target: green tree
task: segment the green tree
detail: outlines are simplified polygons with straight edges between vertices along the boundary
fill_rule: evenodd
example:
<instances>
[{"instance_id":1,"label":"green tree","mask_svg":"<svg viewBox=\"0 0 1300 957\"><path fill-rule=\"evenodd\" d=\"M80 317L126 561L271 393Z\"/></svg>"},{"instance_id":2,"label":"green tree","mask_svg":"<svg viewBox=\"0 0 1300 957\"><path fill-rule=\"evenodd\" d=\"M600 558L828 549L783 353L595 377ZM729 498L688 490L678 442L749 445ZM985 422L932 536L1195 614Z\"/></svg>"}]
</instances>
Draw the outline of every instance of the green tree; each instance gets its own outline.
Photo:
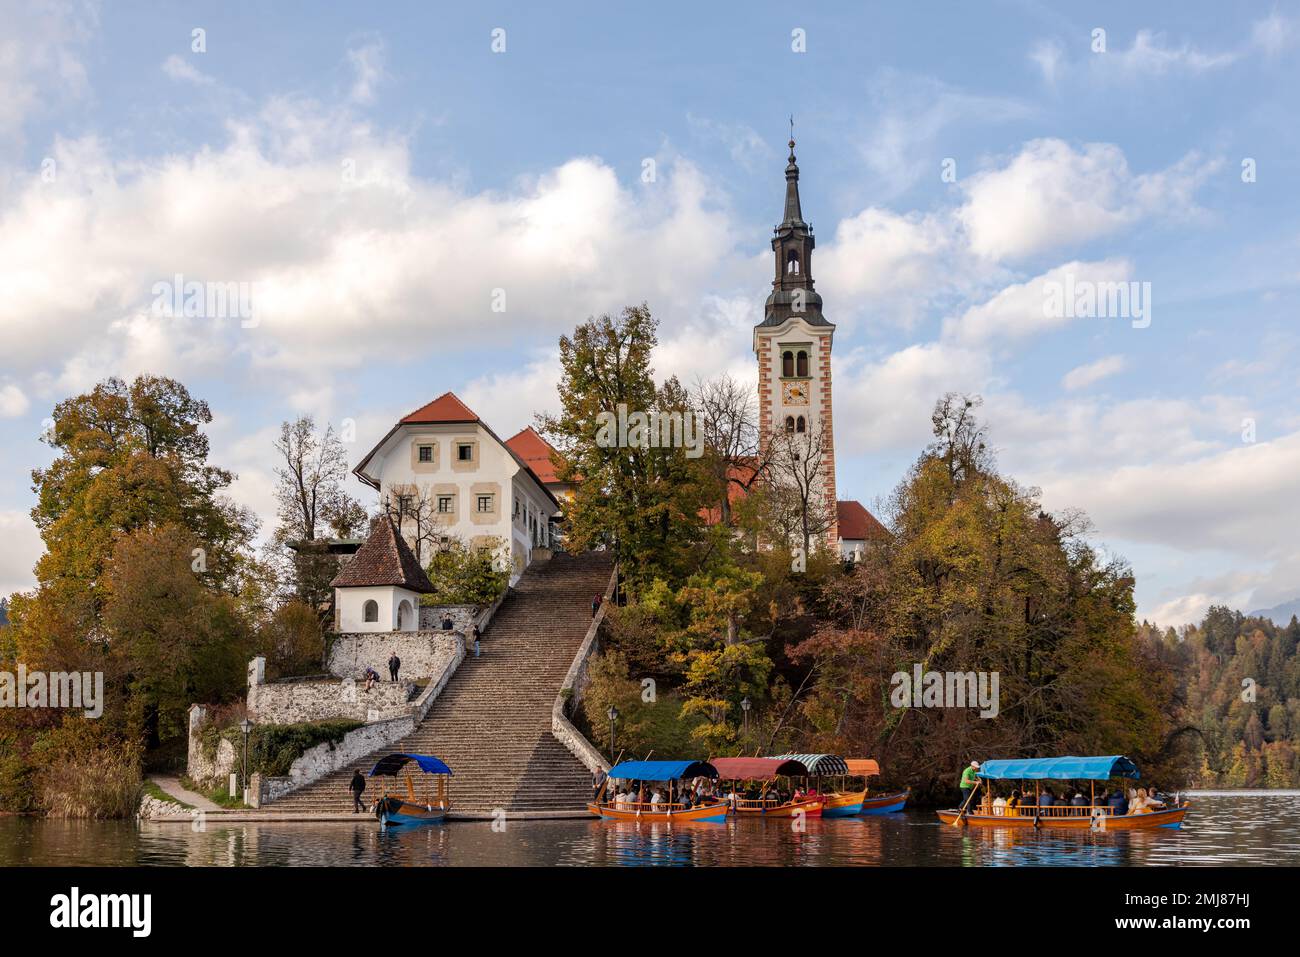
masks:
<instances>
[{"instance_id":1,"label":"green tree","mask_svg":"<svg viewBox=\"0 0 1300 957\"><path fill-rule=\"evenodd\" d=\"M650 362L656 342L656 324L645 305L627 308L617 317L592 318L559 341L562 375L559 385L560 415L539 417L539 425L563 458L559 473L560 481L580 481L573 499L566 507L567 537L573 548L583 549L601 546L613 547L633 593L657 577L678 581L692 568L692 548L700 541L704 522L701 511L707 501L701 468L678 447L654 447L598 441L603 414L628 417L634 413L683 416L692 407L687 393L674 378L656 387Z\"/></svg>"},{"instance_id":2,"label":"green tree","mask_svg":"<svg viewBox=\"0 0 1300 957\"><path fill-rule=\"evenodd\" d=\"M434 589L432 593L422 596L421 603L425 605L450 605L461 604L483 606L489 605L504 593L509 581L510 571L505 565L504 543L497 540L483 547L473 547L458 538L450 537L432 555L426 568L426 572Z\"/></svg>"}]
</instances>

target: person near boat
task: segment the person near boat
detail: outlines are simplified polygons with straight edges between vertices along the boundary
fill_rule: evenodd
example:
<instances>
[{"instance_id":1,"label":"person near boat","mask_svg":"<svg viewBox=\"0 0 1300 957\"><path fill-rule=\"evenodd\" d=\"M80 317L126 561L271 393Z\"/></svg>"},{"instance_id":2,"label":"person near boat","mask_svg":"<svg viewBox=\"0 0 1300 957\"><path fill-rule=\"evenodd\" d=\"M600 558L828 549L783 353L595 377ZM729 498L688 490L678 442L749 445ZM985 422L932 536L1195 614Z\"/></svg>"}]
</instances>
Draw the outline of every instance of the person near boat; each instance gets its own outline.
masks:
<instances>
[{"instance_id":1,"label":"person near boat","mask_svg":"<svg viewBox=\"0 0 1300 957\"><path fill-rule=\"evenodd\" d=\"M364 812L365 808L361 799L366 787L366 781L359 768L355 770L349 785L349 789L353 800L353 813Z\"/></svg>"},{"instance_id":2,"label":"person near boat","mask_svg":"<svg viewBox=\"0 0 1300 957\"><path fill-rule=\"evenodd\" d=\"M961 806L964 806L972 791L976 786L978 782L978 777L977 773L980 768L980 763L973 760L963 771L961 777L959 786L961 791Z\"/></svg>"}]
</instances>

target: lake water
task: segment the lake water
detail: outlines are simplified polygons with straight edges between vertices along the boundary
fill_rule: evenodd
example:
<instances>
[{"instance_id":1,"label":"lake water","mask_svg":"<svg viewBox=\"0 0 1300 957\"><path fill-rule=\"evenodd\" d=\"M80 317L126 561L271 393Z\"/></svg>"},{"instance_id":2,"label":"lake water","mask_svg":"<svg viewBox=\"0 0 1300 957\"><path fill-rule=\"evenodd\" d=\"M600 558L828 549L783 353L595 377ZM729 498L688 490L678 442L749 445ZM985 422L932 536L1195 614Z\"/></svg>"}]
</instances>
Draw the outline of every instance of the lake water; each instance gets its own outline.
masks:
<instances>
[{"instance_id":1,"label":"lake water","mask_svg":"<svg viewBox=\"0 0 1300 957\"><path fill-rule=\"evenodd\" d=\"M780 820L667 826L612 823L593 820L508 822L504 832L494 832L489 822L463 822L383 833L369 815L353 823L253 823L222 825L212 822L200 833L185 825L57 821L0 817L0 866L44 865L233 866L391 865L532 866L924 865L929 866L1014 865L1124 866L1129 865L1300 865L1300 791L1192 793L1193 805L1181 831L1077 832L959 828L941 825L931 812L911 811L887 816L807 821L803 832Z\"/></svg>"}]
</instances>

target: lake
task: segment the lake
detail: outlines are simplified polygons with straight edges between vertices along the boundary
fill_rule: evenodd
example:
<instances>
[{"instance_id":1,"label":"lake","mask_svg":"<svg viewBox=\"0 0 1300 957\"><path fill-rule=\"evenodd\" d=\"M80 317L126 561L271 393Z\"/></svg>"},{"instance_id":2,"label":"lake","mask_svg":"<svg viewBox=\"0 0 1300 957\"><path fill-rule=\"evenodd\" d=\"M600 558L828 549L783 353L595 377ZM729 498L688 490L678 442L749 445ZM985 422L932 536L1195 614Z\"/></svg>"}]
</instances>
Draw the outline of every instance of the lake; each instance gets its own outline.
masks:
<instances>
[{"instance_id":1,"label":"lake","mask_svg":"<svg viewBox=\"0 0 1300 957\"><path fill-rule=\"evenodd\" d=\"M1204 791L1191 793L1193 806L1181 831L1076 832L958 828L940 825L932 812L912 811L887 816L807 821L802 832L781 820L667 826L621 824L590 820L515 822L496 833L489 822L462 822L384 833L369 815L353 823L210 823L201 833L185 825L58 821L26 818L0 818L0 866L49 865L188 866L556 866L911 865L934 866L1017 865L1127 866L1162 865L1300 865L1300 791Z\"/></svg>"}]
</instances>

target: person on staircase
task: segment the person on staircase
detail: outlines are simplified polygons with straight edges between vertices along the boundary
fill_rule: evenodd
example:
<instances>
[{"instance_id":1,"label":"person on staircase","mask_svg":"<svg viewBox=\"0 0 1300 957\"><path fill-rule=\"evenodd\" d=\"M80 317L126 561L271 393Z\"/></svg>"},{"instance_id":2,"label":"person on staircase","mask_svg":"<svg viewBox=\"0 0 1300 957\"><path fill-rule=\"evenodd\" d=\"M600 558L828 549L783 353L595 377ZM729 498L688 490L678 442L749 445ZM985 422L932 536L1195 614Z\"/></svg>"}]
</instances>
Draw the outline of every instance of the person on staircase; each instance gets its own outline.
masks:
<instances>
[{"instance_id":1,"label":"person on staircase","mask_svg":"<svg viewBox=\"0 0 1300 957\"><path fill-rule=\"evenodd\" d=\"M475 623L472 627L470 637L470 644L473 650L474 655L476 658L480 656L480 633L478 625Z\"/></svg>"},{"instance_id":2,"label":"person on staircase","mask_svg":"<svg viewBox=\"0 0 1300 957\"><path fill-rule=\"evenodd\" d=\"M593 599L591 604L592 614L592 618L594 619L598 613L602 603L602 596L596 595Z\"/></svg>"},{"instance_id":3,"label":"person on staircase","mask_svg":"<svg viewBox=\"0 0 1300 957\"><path fill-rule=\"evenodd\" d=\"M398 675L401 663L400 659L394 650L388 660L388 667L390 675L390 681L395 684L398 680Z\"/></svg>"},{"instance_id":4,"label":"person on staircase","mask_svg":"<svg viewBox=\"0 0 1300 957\"><path fill-rule=\"evenodd\" d=\"M362 775L360 769L356 769L349 784L349 788L353 801L353 813L364 812L365 808L362 799L362 794L364 793L366 785L365 779Z\"/></svg>"}]
</instances>

